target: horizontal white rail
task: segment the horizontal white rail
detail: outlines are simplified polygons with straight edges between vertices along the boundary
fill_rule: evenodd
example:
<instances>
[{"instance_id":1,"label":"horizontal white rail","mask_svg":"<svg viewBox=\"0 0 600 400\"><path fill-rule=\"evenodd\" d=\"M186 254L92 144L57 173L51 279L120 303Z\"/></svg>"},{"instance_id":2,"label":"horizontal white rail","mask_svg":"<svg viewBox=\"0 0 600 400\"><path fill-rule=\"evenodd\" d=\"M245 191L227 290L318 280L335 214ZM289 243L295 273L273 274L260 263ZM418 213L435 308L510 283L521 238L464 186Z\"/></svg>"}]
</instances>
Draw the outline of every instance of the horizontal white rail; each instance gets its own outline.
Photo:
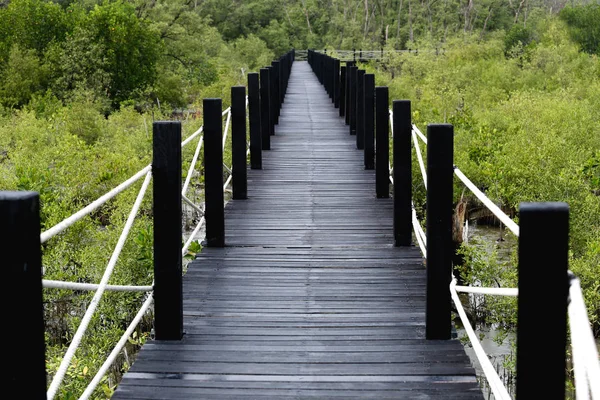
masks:
<instances>
[{"instance_id":1,"label":"horizontal white rail","mask_svg":"<svg viewBox=\"0 0 600 400\"><path fill-rule=\"evenodd\" d=\"M519 237L519 226L494 203L482 192L477 188L456 166L454 170L456 175L475 195L503 224L514 234Z\"/></svg>"},{"instance_id":2,"label":"horizontal white rail","mask_svg":"<svg viewBox=\"0 0 600 400\"><path fill-rule=\"evenodd\" d=\"M514 297L518 296L518 288L506 288L484 287L479 287L465 286L455 285L456 292L458 292L489 295L510 296Z\"/></svg>"},{"instance_id":3,"label":"horizontal white rail","mask_svg":"<svg viewBox=\"0 0 600 400\"><path fill-rule=\"evenodd\" d=\"M40 240L43 245L46 241L60 233L87 215L92 212L111 199L123 191L148 174L151 170L151 165L148 165L130 178L125 181L84 208L44 232L40 236Z\"/></svg>"},{"instance_id":4,"label":"horizontal white rail","mask_svg":"<svg viewBox=\"0 0 600 400\"><path fill-rule=\"evenodd\" d=\"M44 288L60 289L69 290L75 290L94 291L98 289L101 285L86 283L70 282L51 280L43 280L42 284ZM148 292L153 290L153 286L137 286L115 285L106 285L104 289L108 291L131 292Z\"/></svg>"},{"instance_id":5,"label":"horizontal white rail","mask_svg":"<svg viewBox=\"0 0 600 400\"><path fill-rule=\"evenodd\" d=\"M196 137L203 132L204 127L202 125L200 128L183 141L181 145L182 149L184 147Z\"/></svg>"}]
</instances>

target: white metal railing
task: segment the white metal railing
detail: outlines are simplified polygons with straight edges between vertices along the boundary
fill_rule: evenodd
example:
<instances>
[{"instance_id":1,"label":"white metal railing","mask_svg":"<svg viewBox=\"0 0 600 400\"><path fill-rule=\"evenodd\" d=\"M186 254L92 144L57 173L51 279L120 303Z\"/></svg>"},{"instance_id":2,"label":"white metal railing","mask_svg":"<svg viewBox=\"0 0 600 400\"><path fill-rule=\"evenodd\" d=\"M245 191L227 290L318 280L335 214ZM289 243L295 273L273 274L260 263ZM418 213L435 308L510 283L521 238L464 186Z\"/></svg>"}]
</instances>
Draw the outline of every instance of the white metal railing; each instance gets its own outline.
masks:
<instances>
[{"instance_id":1,"label":"white metal railing","mask_svg":"<svg viewBox=\"0 0 600 400\"><path fill-rule=\"evenodd\" d=\"M577 400L600 400L600 363L580 284L578 279L573 275L570 283L568 312L575 381L576 396ZM472 346L495 398L501 400L512 399L482 347L467 317L457 293L469 293L485 295L518 296L518 288L474 287L456 285L456 280L453 275L449 289L451 296ZM454 173L495 216L518 238L520 231L518 225L495 204L480 190L455 165ZM419 139L427 145L427 138L413 123L411 134L425 188L427 188L427 175L419 143ZM417 218L413 203L413 229L423 255L426 259L427 244L425 233ZM390 117L391 133L393 138L393 113L390 109ZM390 165L390 180L393 185L393 170Z\"/></svg>"},{"instance_id":2,"label":"white metal railing","mask_svg":"<svg viewBox=\"0 0 600 400\"><path fill-rule=\"evenodd\" d=\"M121 234L99 284L94 284L48 280L43 280L43 287L51 289L62 289L96 291L47 391L47 398L51 400L55 397L73 357L85 334L94 313L105 291L147 292L149 294L133 320L79 399L88 399L92 394L118 355L152 303L153 299L153 286L107 285L112 274L152 178L152 165L148 165L131 177L82 209L49 229L40 234L41 244L56 236L143 178L144 180L133 205ZM182 248L182 255L186 254L191 244L205 222L204 211L202 207L194 203L186 196L196 167L203 141L203 126L181 142L182 148L199 137L198 143L182 189L182 200L201 213L201 219L185 242ZM226 117L225 128L223 138L223 151L226 144L231 118L231 107L222 112L222 117ZM231 170L227 165L223 164L229 175L223 189L227 190L232 178ZM250 151L248 147L247 156Z\"/></svg>"}]
</instances>

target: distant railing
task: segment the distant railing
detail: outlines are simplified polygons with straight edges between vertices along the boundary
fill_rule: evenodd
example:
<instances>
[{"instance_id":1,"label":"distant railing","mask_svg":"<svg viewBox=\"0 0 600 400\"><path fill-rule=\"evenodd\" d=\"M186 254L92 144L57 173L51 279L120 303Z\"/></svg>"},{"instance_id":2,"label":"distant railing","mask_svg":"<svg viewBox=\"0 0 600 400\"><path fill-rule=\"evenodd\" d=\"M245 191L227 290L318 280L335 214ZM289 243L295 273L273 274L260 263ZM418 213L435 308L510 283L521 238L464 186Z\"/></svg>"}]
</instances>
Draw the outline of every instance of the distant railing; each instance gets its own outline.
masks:
<instances>
[{"instance_id":1,"label":"distant railing","mask_svg":"<svg viewBox=\"0 0 600 400\"><path fill-rule=\"evenodd\" d=\"M408 48L410 49L398 50L388 50L382 49L378 50L358 49L346 50L336 49L306 50L306 52L312 51L320 54L332 56L341 61L359 61L380 60L392 57L397 55L410 54L416 55L421 54L426 54L445 55L446 51L445 48L426 49Z\"/></svg>"},{"instance_id":2,"label":"distant railing","mask_svg":"<svg viewBox=\"0 0 600 400\"><path fill-rule=\"evenodd\" d=\"M39 197L36 193L22 192L0 192L0 217L4 230L0 244L9 282L15 282L14 293L25 293L24 302L8 320L26 330L27 349L19 352L18 360L25 360L23 366L11 369L9 381L18 387L20 397L53 399L56 395L74 355L82 340L104 292L108 290L148 293L144 303L80 398L88 400L153 302L155 306L154 319L155 338L159 340L180 340L183 332L182 295L182 259L202 227L206 225L206 246L224 247L224 192L231 192L233 199L247 199L246 167L249 154L253 170L262 168L261 151L270 149L270 137L274 132L286 90L294 55L292 50L259 72L248 74L248 97L244 86L231 87L231 106L222 112L222 99L203 99L204 125L185 139L181 140L182 127L180 122L155 122L153 128L153 162L116 187L71 216L40 234L39 213ZM41 279L41 260L40 245L55 237L142 179L142 184L99 285ZM50 289L63 289L96 291L46 392L46 380L41 286ZM139 209L153 178L154 238L154 280L151 285L143 286L108 285L110 279ZM204 145L205 199L204 206L194 203L188 196L191 179L197 171L196 166ZM182 202L188 203L202 217L181 247ZM194 140L198 140L186 178L182 185L181 161L182 149ZM223 163L223 155L231 126L232 162L231 168ZM246 109L249 109L250 143L247 142ZM34 363L39 369L33 370Z\"/></svg>"},{"instance_id":3,"label":"distant railing","mask_svg":"<svg viewBox=\"0 0 600 400\"><path fill-rule=\"evenodd\" d=\"M413 231L427 264L426 339L446 340L451 338L451 301L455 306L496 399L509 400L510 396L484 351L468 319L458 296L458 292L492 295L518 296L517 367L517 396L525 398L564 398L566 361L567 319L568 314L577 399L600 399L600 364L579 281L568 269L568 229L569 207L564 203L522 203L519 210L521 227L504 213L453 164L453 126L448 124L428 124L426 137L411 121L411 105L409 100L394 101L390 111L387 87L374 87L374 76L358 69L353 59L341 67L340 60L321 52L308 51L308 61L349 127L349 133L356 136L357 148L364 151L365 169L376 169L376 197L381 198L389 197L389 183L393 183L394 217L394 242L396 246L411 246ZM519 239L519 288L491 288L458 286L452 274L452 222L453 174L457 177ZM422 229L412 202L412 149L413 145L427 195L427 230ZM389 161L389 127L393 141L393 166ZM419 141L427 146L427 167L424 162ZM549 331L539 329L549 322L553 328Z\"/></svg>"}]
</instances>

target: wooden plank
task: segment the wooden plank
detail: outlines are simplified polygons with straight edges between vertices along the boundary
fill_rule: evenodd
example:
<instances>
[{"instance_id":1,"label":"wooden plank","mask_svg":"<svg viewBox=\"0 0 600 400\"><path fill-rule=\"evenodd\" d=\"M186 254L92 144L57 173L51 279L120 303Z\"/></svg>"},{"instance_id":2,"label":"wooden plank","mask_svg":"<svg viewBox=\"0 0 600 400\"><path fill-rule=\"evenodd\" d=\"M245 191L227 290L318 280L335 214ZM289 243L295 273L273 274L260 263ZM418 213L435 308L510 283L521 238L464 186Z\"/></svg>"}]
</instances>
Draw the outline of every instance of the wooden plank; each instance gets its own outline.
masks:
<instances>
[{"instance_id":1,"label":"wooden plank","mask_svg":"<svg viewBox=\"0 0 600 400\"><path fill-rule=\"evenodd\" d=\"M422 257L417 247L394 247L392 199L376 199L374 171L365 171L361 152L357 150L345 124L305 63L295 63L276 133L270 138L271 151L263 152L262 169L248 170L248 200L230 200L225 210L226 248L206 248L189 266L183 280L184 338L180 341L148 341L112 398L117 399L179 399L200 398L223 399L482 399L473 369L459 341L425 341L425 271Z\"/></svg>"}]
</instances>

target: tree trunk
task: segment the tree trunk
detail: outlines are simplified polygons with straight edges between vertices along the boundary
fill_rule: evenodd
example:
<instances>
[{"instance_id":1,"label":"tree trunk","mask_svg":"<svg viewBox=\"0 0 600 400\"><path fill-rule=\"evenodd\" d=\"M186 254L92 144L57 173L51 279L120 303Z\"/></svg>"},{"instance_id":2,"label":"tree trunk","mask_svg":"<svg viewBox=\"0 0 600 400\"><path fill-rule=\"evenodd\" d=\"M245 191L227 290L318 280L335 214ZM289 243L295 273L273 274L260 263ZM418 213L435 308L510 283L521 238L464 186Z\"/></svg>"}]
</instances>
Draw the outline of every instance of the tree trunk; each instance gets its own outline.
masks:
<instances>
[{"instance_id":1,"label":"tree trunk","mask_svg":"<svg viewBox=\"0 0 600 400\"><path fill-rule=\"evenodd\" d=\"M483 36L487 27L487 24L492 14L493 10L492 6L490 6L488 12L488 14L484 22L484 24L480 35L480 39L483 39Z\"/></svg>"},{"instance_id":2,"label":"tree trunk","mask_svg":"<svg viewBox=\"0 0 600 400\"><path fill-rule=\"evenodd\" d=\"M401 11L403 3L403 0L400 0L397 17L397 30L396 37L399 38L400 36L401 17Z\"/></svg>"},{"instance_id":3,"label":"tree trunk","mask_svg":"<svg viewBox=\"0 0 600 400\"><path fill-rule=\"evenodd\" d=\"M413 30L412 21L412 14L411 1L409 0L408 5L409 3L409 41L413 42L414 40Z\"/></svg>"}]
</instances>

